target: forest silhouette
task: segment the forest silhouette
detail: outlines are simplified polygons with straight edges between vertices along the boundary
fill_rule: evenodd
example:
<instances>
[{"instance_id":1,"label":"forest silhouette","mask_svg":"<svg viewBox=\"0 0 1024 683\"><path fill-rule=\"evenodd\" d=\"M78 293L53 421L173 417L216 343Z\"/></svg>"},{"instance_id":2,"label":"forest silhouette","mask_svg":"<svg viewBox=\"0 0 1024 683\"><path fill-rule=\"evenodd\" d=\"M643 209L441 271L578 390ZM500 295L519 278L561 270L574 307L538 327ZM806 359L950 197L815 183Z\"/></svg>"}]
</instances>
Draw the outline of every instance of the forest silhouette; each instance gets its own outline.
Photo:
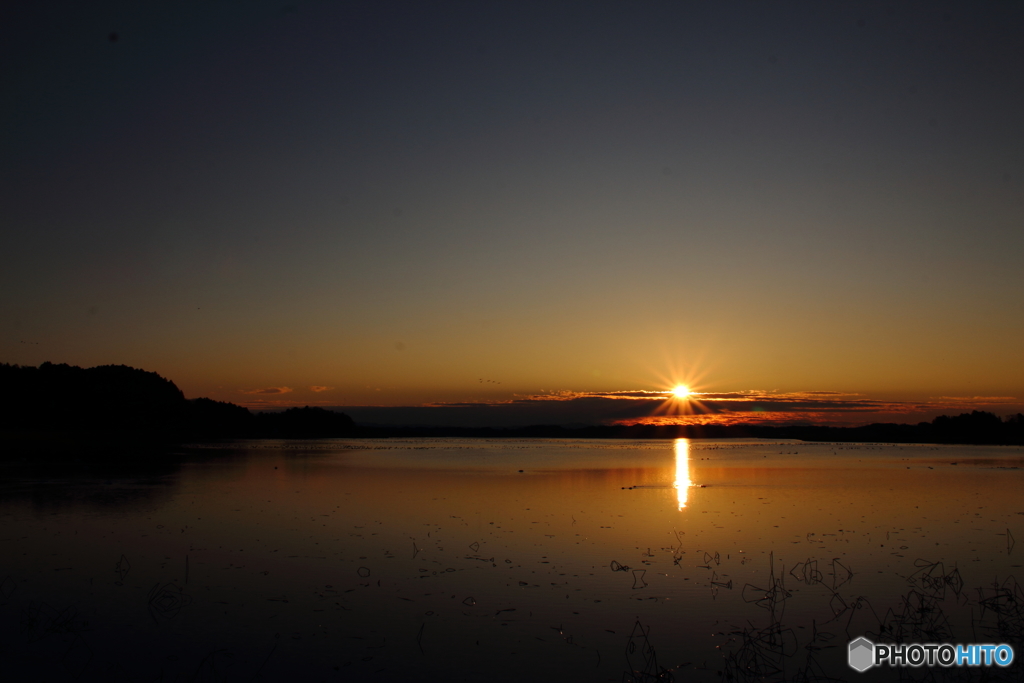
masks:
<instances>
[{"instance_id":1,"label":"forest silhouette","mask_svg":"<svg viewBox=\"0 0 1024 683\"><path fill-rule=\"evenodd\" d=\"M0 443L14 451L50 451L86 446L86 451L111 451L143 438L160 445L233 438L423 437L550 438L621 438L626 439L737 438L797 439L810 441L971 444L1024 444L1024 414L1001 418L989 412L975 411L914 424L873 424L856 427L806 426L771 426L759 424L710 425L605 425L583 426L538 425L510 428L428 426L414 427L358 425L346 414L317 407L296 407L277 412L252 412L244 407L207 398L186 399L175 383L155 373L117 364L89 368L45 362L38 367L0 364L0 428L4 436Z\"/></svg>"},{"instance_id":2,"label":"forest silhouette","mask_svg":"<svg viewBox=\"0 0 1024 683\"><path fill-rule=\"evenodd\" d=\"M46 433L51 435L124 436L142 436L166 443L225 438L305 438L349 435L355 425L348 415L315 407L291 408L281 412L254 413L240 406L207 398L187 399L173 382L155 373L120 365L111 365L88 368L46 362L38 367L0 364L0 429L7 431Z\"/></svg>"}]
</instances>

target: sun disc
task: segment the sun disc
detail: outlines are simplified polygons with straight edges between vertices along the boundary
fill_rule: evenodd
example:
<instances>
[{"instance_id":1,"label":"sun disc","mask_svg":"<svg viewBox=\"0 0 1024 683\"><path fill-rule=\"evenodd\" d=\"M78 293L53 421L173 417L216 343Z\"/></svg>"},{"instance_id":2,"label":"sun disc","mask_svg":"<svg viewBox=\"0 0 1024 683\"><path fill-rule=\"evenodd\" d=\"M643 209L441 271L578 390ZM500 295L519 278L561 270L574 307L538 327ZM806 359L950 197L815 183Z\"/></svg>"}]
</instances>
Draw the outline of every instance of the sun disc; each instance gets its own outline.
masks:
<instances>
[{"instance_id":1,"label":"sun disc","mask_svg":"<svg viewBox=\"0 0 1024 683\"><path fill-rule=\"evenodd\" d=\"M672 389L673 395L678 398L684 398L688 397L691 393L689 387L682 385L678 385Z\"/></svg>"}]
</instances>

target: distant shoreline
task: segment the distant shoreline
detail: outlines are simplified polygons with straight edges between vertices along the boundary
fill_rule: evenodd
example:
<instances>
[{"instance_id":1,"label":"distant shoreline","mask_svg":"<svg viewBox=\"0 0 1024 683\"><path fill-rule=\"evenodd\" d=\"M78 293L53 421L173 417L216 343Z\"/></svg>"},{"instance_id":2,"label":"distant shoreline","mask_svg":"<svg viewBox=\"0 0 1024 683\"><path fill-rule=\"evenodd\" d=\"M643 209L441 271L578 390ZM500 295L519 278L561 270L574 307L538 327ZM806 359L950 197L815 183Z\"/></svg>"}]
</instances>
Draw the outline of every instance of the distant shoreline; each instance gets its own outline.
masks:
<instances>
[{"instance_id":1,"label":"distant shoreline","mask_svg":"<svg viewBox=\"0 0 1024 683\"><path fill-rule=\"evenodd\" d=\"M225 439L384 438L478 438L503 439L556 438L584 439L663 440L682 438L721 439L794 439L808 442L1024 445L1024 414L1005 418L979 411L913 424L879 423L856 427L801 425L778 426L759 424L709 425L611 425L567 426L544 424L515 427L392 426L357 425L347 414L316 407L290 408L281 412L253 413L243 407L206 398L187 399L175 384L157 374L121 365L89 368L45 363L37 367L0 364L0 449L3 453L57 457L134 458L142 451L156 453L188 443L212 442Z\"/></svg>"},{"instance_id":2,"label":"distant shoreline","mask_svg":"<svg viewBox=\"0 0 1024 683\"><path fill-rule=\"evenodd\" d=\"M950 429L936 429L935 423L907 424L875 424L857 427L735 425L731 426L609 426L563 427L555 425L540 425L510 428L353 426L335 431L315 430L310 433L293 432L287 435L263 435L240 432L215 435L192 435L133 430L86 430L0 429L0 451L10 456L110 457L119 459L130 455L166 453L193 444L210 444L236 439L260 441L338 438L395 439L410 438L465 438L507 440L532 439L657 440L671 440L681 438L721 440L746 439L773 440L792 440L810 443L862 443L940 445L985 445L1022 446L1024 440L997 439L995 434L969 431L957 421L969 422L972 415L967 414L954 418L945 418L952 424Z\"/></svg>"}]
</instances>

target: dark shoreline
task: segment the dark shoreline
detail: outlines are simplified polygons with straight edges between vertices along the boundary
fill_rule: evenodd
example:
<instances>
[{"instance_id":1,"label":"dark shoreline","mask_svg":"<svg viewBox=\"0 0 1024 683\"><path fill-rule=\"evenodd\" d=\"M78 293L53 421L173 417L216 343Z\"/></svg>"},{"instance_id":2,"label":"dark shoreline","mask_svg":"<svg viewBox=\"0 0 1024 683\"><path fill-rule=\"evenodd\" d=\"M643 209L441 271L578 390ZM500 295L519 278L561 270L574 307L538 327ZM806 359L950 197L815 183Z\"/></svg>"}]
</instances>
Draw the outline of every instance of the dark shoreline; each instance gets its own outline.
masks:
<instances>
[{"instance_id":1,"label":"dark shoreline","mask_svg":"<svg viewBox=\"0 0 1024 683\"><path fill-rule=\"evenodd\" d=\"M857 427L745 424L723 425L572 425L543 424L515 427L397 426L356 424L349 415L316 407L290 408L281 412L253 413L243 407L206 398L187 399L174 383L155 373L120 365L89 368L45 363L37 367L0 364L0 456L82 459L124 459L151 452L153 457L163 457L184 445L230 439L379 438L450 438L455 437L501 439L556 438L579 439L735 439L739 438L792 439L810 442L862 443L866 442L992 445L1024 445L1024 414L1001 418L992 413L976 411L916 424L871 424Z\"/></svg>"},{"instance_id":2,"label":"dark shoreline","mask_svg":"<svg viewBox=\"0 0 1024 683\"><path fill-rule=\"evenodd\" d=\"M670 440L679 438L731 440L736 439L795 440L811 443L862 443L1024 446L1018 421L998 421L1009 428L1004 431L977 428L994 425L991 414L973 413L916 425L896 424L875 424L857 427L735 425L731 426L652 426L646 425L566 427L555 425L540 425L512 428L406 426L402 427L353 425L338 429L289 429L286 433L266 434L243 429L231 430L204 429L201 433L147 430L90 430L0 429L0 460L35 458L66 460L118 460L141 457L157 460L176 460L175 453L191 444L210 444L236 439L254 440L348 438L396 439L409 438L552 439L647 440Z\"/></svg>"},{"instance_id":3,"label":"dark shoreline","mask_svg":"<svg viewBox=\"0 0 1024 683\"><path fill-rule=\"evenodd\" d=\"M525 438L644 439L668 439L685 438L708 439L791 439L812 442L863 442L992 445L1024 445L1024 424L1019 420L1002 421L993 414L976 412L955 417L941 417L931 422L914 425L887 423L853 427L807 426L772 426L744 424L726 426L708 425L608 425L573 427L554 425L539 425L511 428L358 426L337 436L373 438L424 437Z\"/></svg>"}]
</instances>

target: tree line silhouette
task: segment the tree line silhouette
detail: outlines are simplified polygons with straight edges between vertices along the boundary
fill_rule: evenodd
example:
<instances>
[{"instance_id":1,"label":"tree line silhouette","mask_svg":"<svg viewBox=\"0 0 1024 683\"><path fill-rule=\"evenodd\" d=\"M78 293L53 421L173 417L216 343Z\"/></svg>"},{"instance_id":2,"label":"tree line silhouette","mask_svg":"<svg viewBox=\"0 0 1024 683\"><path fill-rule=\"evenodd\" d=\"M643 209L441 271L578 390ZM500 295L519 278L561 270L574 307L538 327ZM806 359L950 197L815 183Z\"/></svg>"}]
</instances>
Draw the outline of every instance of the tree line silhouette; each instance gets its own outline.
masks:
<instances>
[{"instance_id":1,"label":"tree line silhouette","mask_svg":"<svg viewBox=\"0 0 1024 683\"><path fill-rule=\"evenodd\" d=\"M0 428L7 433L42 433L69 437L90 436L144 437L166 443L231 438L280 438L457 436L495 438L617 438L640 439L702 438L743 438L796 439L808 441L974 444L1024 444L1024 415L1018 414L1001 419L993 413L976 411L914 424L872 424L858 427L737 425L608 425L577 427L545 425L511 428L359 426L346 414L315 407L290 408L281 412L252 412L241 406L208 398L186 399L176 384L158 374L121 365L110 365L87 368L46 362L38 367L0 364Z\"/></svg>"},{"instance_id":2,"label":"tree line silhouette","mask_svg":"<svg viewBox=\"0 0 1024 683\"><path fill-rule=\"evenodd\" d=\"M187 399L174 383L155 373L120 365L111 365L88 368L46 362L38 367L0 364L0 427L10 430L36 430L54 433L110 433L144 435L167 441L197 440L223 438L303 438L347 435L354 427L352 419L345 414L314 407L291 408L282 412L253 413L244 407L207 398Z\"/></svg>"}]
</instances>

